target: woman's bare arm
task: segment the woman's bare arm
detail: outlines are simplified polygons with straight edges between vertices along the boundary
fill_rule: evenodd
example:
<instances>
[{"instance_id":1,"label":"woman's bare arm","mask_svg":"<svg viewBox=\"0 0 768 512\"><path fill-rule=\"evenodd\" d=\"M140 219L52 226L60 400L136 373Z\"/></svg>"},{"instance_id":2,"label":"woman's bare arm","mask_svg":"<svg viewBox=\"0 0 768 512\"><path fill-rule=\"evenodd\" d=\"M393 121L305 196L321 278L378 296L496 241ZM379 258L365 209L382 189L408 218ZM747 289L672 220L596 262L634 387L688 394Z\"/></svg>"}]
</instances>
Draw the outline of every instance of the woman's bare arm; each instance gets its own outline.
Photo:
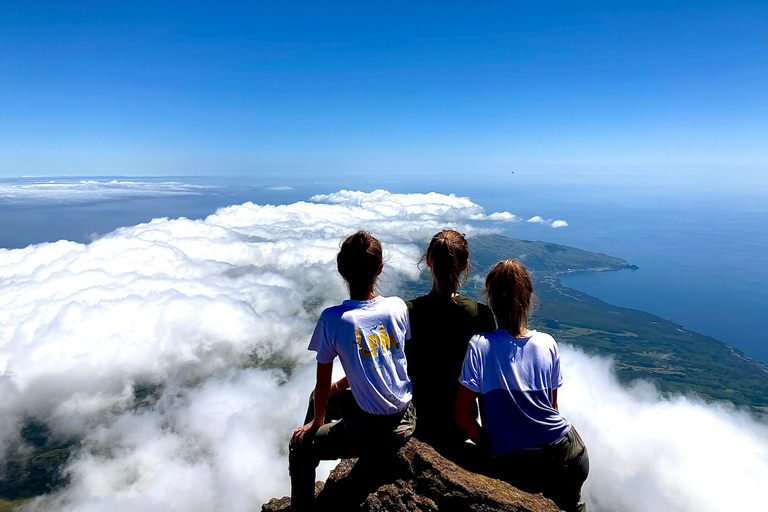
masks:
<instances>
[{"instance_id":1,"label":"woman's bare arm","mask_svg":"<svg viewBox=\"0 0 768 512\"><path fill-rule=\"evenodd\" d=\"M293 434L291 442L296 445L301 445L304 437L309 431L318 428L324 424L324 417L329 395L333 366L333 362L329 363L323 363L317 362L316 384L314 392L314 417L313 421L296 429Z\"/></svg>"},{"instance_id":2,"label":"woman's bare arm","mask_svg":"<svg viewBox=\"0 0 768 512\"><path fill-rule=\"evenodd\" d=\"M473 416L473 411L477 393L460 384L457 397L455 419L457 423L461 426L472 440L476 441L480 441L480 430Z\"/></svg>"}]
</instances>

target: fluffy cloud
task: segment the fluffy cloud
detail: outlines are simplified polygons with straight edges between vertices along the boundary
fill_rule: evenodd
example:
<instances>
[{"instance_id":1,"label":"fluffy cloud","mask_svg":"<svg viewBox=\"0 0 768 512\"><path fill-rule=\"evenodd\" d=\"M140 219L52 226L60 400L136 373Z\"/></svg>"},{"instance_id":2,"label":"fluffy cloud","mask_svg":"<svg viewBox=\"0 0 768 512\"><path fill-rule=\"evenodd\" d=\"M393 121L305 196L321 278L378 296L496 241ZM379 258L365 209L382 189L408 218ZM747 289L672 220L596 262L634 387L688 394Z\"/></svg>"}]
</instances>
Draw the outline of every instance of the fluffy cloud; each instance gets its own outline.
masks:
<instances>
[{"instance_id":1,"label":"fluffy cloud","mask_svg":"<svg viewBox=\"0 0 768 512\"><path fill-rule=\"evenodd\" d=\"M512 214L508 212L495 212L488 215L488 219L509 222L520 222L521 218L516 215Z\"/></svg>"},{"instance_id":2,"label":"fluffy cloud","mask_svg":"<svg viewBox=\"0 0 768 512\"><path fill-rule=\"evenodd\" d=\"M480 232L477 227L473 228L466 221L492 221L515 222L519 218L508 212L496 212L486 215L482 207L474 203L468 198L434 193L420 194L394 194L381 190L370 193L355 191L343 191L329 195L315 195L311 200L345 208L354 207L357 213L364 214L364 219L372 221L376 224L378 215L383 215L388 223L396 217L404 226L411 221L425 224L428 232L440 226L448 225L467 232L471 231ZM408 241L417 233L405 232L403 239ZM374 228L365 228L375 232ZM410 229L417 229L416 225ZM371 211L374 207L377 211Z\"/></svg>"},{"instance_id":3,"label":"fluffy cloud","mask_svg":"<svg viewBox=\"0 0 768 512\"><path fill-rule=\"evenodd\" d=\"M256 383L263 361L279 366L305 365L313 359L305 348L319 310L346 297L345 285L335 271L335 258L341 238L363 227L383 240L389 260L381 283L386 293L394 293L403 279L416 279L419 250L413 241L425 242L436 231L450 226L471 233L488 231L475 223L486 219L482 208L465 198L429 194L416 197L377 191L370 194L343 192L285 206L242 205L223 208L204 220L164 219L119 229L87 245L65 241L0 252L0 392L0 461L20 443L19 430L30 417L49 425L55 437L87 441L71 465L72 488L59 496L67 496L67 503L91 502L82 496L120 495L119 479L93 487L94 475L76 476L96 467L126 468L127 460L105 461L94 455L105 450L133 457L150 449L124 425L136 425L166 448L180 434L168 427L200 396L195 392L225 371L250 372L251 377L225 378L217 390ZM209 434L194 429L183 439L201 454L220 453ZM273 375L271 388L280 403L299 403L284 394L298 386L295 375L284 385ZM144 389L159 389L172 394L148 408L136 400ZM253 454L265 479L275 474L285 491L285 474L273 470L265 455ZM301 420L303 406L292 409L281 408L284 423L292 425ZM140 470L141 478L124 489L130 494L147 487L151 474ZM252 425L260 447L269 438L258 425ZM260 499L276 491L274 486L257 485ZM156 464L167 465L166 454L152 452ZM311 378L300 387L301 402L311 386ZM285 442L269 444L279 454ZM284 442L290 430L287 426L279 435Z\"/></svg>"},{"instance_id":4,"label":"fluffy cloud","mask_svg":"<svg viewBox=\"0 0 768 512\"><path fill-rule=\"evenodd\" d=\"M568 223L563 220L559 220L545 219L540 216L533 216L526 221L529 223L536 223L545 225L549 225L550 227L555 228L567 227Z\"/></svg>"},{"instance_id":5,"label":"fluffy cloud","mask_svg":"<svg viewBox=\"0 0 768 512\"><path fill-rule=\"evenodd\" d=\"M162 197L188 195L197 195L213 187L177 182L139 181L125 180L86 180L60 179L43 181L29 179L0 182L0 200L6 203L30 203L43 202L47 204L84 203L141 197Z\"/></svg>"},{"instance_id":6,"label":"fluffy cloud","mask_svg":"<svg viewBox=\"0 0 768 512\"><path fill-rule=\"evenodd\" d=\"M584 488L591 510L616 511L716 511L757 509L765 505L764 489L768 488L768 425L757 421L746 412L722 405L708 405L696 397L676 396L664 399L652 385L640 381L627 389L617 383L609 359L589 357L577 350L563 345L562 356L566 382L558 397L561 412L576 426L588 446L591 466L590 475Z\"/></svg>"},{"instance_id":7,"label":"fluffy cloud","mask_svg":"<svg viewBox=\"0 0 768 512\"><path fill-rule=\"evenodd\" d=\"M292 429L301 422L313 380L312 355L304 350L319 310L346 297L345 286L334 270L340 238L362 227L382 239L389 257L383 281L384 293L395 293L403 280L416 278L419 251L414 242L424 242L438 230L449 226L471 234L488 230L487 222L510 219L511 213L489 214L466 198L433 194L406 195L344 191L285 206L247 204L223 208L204 220L162 219L118 230L85 246L65 241L0 252L0 430L0 460L18 447L20 427L31 417L48 425L54 436L80 441L67 467L69 486L26 504L25 510L94 511L170 511L252 510L271 497L289 493L285 447ZM586 491L593 510L720 510L726 492L754 506L755 489L765 488L767 428L744 415L685 399L661 400L651 388L624 389L617 385L607 362L563 349L568 383L561 393L562 408L583 434L592 455L593 470ZM704 449L716 457L708 463L703 458ZM728 455L729 447L738 447L737 455ZM142 390L156 391L142 400Z\"/></svg>"},{"instance_id":8,"label":"fluffy cloud","mask_svg":"<svg viewBox=\"0 0 768 512\"><path fill-rule=\"evenodd\" d=\"M92 429L83 440L81 449L67 469L71 482L65 489L29 504L29 510L126 511L248 511L256 509L273 496L287 493L287 465L285 449L289 436L306 406L306 395L313 381L311 371L304 371L286 383L284 374L275 370L227 368L215 373L194 388L170 383L154 408L126 412L109 424Z\"/></svg>"}]
</instances>

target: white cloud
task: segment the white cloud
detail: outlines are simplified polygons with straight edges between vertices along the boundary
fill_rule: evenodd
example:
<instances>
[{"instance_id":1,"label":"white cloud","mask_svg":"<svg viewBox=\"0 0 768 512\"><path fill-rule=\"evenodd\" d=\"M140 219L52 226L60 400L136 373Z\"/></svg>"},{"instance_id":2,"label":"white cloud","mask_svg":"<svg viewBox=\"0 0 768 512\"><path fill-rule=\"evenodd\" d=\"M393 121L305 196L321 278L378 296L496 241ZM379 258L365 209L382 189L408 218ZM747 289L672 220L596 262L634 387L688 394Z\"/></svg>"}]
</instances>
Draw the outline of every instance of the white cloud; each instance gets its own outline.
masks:
<instances>
[{"instance_id":1,"label":"white cloud","mask_svg":"<svg viewBox=\"0 0 768 512\"><path fill-rule=\"evenodd\" d=\"M525 222L532 223L536 223L544 225L548 225L553 228L558 228L567 227L568 223L564 220L559 220L545 219L540 216L534 216L530 218Z\"/></svg>"},{"instance_id":2,"label":"white cloud","mask_svg":"<svg viewBox=\"0 0 768 512\"><path fill-rule=\"evenodd\" d=\"M58 178L54 180L34 180L30 179L7 181L0 181L0 201L13 204L26 203L66 204L71 203L87 203L139 197L163 197L189 195L198 195L215 187L176 182L139 181L127 180L79 180Z\"/></svg>"},{"instance_id":3,"label":"white cloud","mask_svg":"<svg viewBox=\"0 0 768 512\"><path fill-rule=\"evenodd\" d=\"M96 432L120 431L122 423L141 420L142 425L166 425L170 409L161 403L139 414L135 412L135 390L150 384L179 390L172 400L194 401L194 391L224 370L243 367L253 356L306 363L312 360L305 348L317 314L323 307L346 298L346 288L335 270L335 258L341 238L360 228L368 229L383 240L389 258L382 281L383 292L392 293L403 279L416 279L419 250L413 241L425 242L440 228L455 227L471 234L489 230L475 226L475 219L484 219L483 209L465 198L435 194L413 197L378 191L371 194L343 192L285 206L242 205L223 208L204 220L162 219L117 230L87 245L64 241L0 251L0 350L0 423L0 462L18 439L24 418L36 418L50 426L55 436L89 440L70 470L73 476L98 464L89 446L100 446ZM122 434L103 438L112 453L141 453L148 449ZM90 487L93 476L84 475L71 490L86 493L76 502L119 491ZM191 436L196 450L212 458L214 450L202 434ZM285 474L260 464L262 473L275 474L285 491ZM292 409L282 420L292 425L303 416ZM149 473L130 492L143 493ZM156 463L166 465L165 453L154 453ZM257 429L253 443L261 444L265 438ZM124 467L125 461L116 460L110 467ZM304 396L312 385L307 383L299 393Z\"/></svg>"},{"instance_id":4,"label":"white cloud","mask_svg":"<svg viewBox=\"0 0 768 512\"><path fill-rule=\"evenodd\" d=\"M516 215L512 214L508 212L495 212L488 215L488 219L509 222L519 222L522 220Z\"/></svg>"},{"instance_id":5,"label":"white cloud","mask_svg":"<svg viewBox=\"0 0 768 512\"><path fill-rule=\"evenodd\" d=\"M335 205L342 205L346 208L360 208L375 207L387 218L397 217L403 220L420 220L427 223L430 227L443 225L470 231L470 227L465 223L470 220L477 221L485 221L490 220L497 221L516 222L518 217L508 212L496 212L486 215L482 207L474 203L468 198L434 193L420 194L392 194L383 190L377 190L370 193L355 191L341 191L337 193L328 195L316 195L310 200ZM480 232L475 227L474 232Z\"/></svg>"},{"instance_id":6,"label":"white cloud","mask_svg":"<svg viewBox=\"0 0 768 512\"><path fill-rule=\"evenodd\" d=\"M343 191L284 206L241 205L223 208L202 221L162 219L118 230L88 245L60 242L0 252L0 448L11 451L26 417L48 423L56 436L82 440L67 468L71 483L62 490L28 503L25 510L92 511L169 511L252 510L271 497L289 493L285 446L291 431L302 421L313 379L312 355L305 350L318 311L345 298L346 291L333 263L342 237L362 227L381 239L389 256L383 280L385 294L395 293L402 280L416 278L419 250L414 242L426 242L437 230L452 226L471 235L489 229L476 226L478 220L497 220L466 198L433 194L410 195ZM586 490L593 510L722 510L722 492L755 508L755 490L765 487L767 428L742 414L681 399L666 402L644 387L625 390L616 384L605 361L563 349L568 382L561 392L562 408L588 441L593 468ZM271 358L300 364L293 374L251 366L250 360ZM137 406L134 392L147 384L159 386L160 399ZM711 463L701 458L704 452L714 454Z\"/></svg>"},{"instance_id":7,"label":"white cloud","mask_svg":"<svg viewBox=\"0 0 768 512\"><path fill-rule=\"evenodd\" d=\"M272 187L267 187L267 190L274 191L285 191L294 190L295 188L296 187L288 186L270 186Z\"/></svg>"},{"instance_id":8,"label":"white cloud","mask_svg":"<svg viewBox=\"0 0 768 512\"><path fill-rule=\"evenodd\" d=\"M592 510L657 511L707 511L744 510L760 508L764 502L763 490L768 488L768 425L756 421L745 412L721 405L709 405L693 397L676 396L664 399L651 384L640 383L628 388L618 385L608 359L590 357L567 346L561 346L566 383L558 394L560 410L580 432L589 450L591 469L584 489Z\"/></svg>"}]
</instances>

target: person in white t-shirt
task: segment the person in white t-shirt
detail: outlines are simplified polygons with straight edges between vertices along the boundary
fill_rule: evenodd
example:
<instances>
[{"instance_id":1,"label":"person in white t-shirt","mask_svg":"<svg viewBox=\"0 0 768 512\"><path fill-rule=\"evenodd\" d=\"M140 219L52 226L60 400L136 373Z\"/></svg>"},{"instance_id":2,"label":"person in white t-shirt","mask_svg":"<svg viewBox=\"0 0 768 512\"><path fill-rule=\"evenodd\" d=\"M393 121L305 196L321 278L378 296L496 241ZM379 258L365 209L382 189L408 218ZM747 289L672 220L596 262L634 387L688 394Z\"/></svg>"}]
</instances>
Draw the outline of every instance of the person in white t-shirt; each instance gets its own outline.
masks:
<instances>
[{"instance_id":1,"label":"person in white t-shirt","mask_svg":"<svg viewBox=\"0 0 768 512\"><path fill-rule=\"evenodd\" d=\"M294 431L289 447L289 465L291 480L291 511L311 510L314 496L315 469L320 461L397 451L410 437L415 429L415 413L412 403L412 388L407 372L404 344L410 336L407 307L399 297L379 297L375 291L375 283L383 268L382 248L379 240L361 230L344 240L337 258L337 269L348 284L350 297L340 305L325 309L320 316L308 348L316 352L317 368L316 383L305 424ZM331 384L333 361L338 355L346 376Z\"/></svg>"},{"instance_id":2,"label":"person in white t-shirt","mask_svg":"<svg viewBox=\"0 0 768 512\"><path fill-rule=\"evenodd\" d=\"M511 259L496 264L486 278L486 292L499 328L493 332L476 335L470 340L459 381L460 385L456 407L456 420L472 439L482 444L489 444L492 455L486 471L490 476L504 480L527 492L544 494L563 510L585 512L586 507L581 495L581 488L589 473L589 460L586 448L575 428L558 412L557 391L563 382L557 345L552 336L526 328L533 295L532 284L526 268ZM476 424L472 415L473 406L479 394L482 429Z\"/></svg>"}]
</instances>

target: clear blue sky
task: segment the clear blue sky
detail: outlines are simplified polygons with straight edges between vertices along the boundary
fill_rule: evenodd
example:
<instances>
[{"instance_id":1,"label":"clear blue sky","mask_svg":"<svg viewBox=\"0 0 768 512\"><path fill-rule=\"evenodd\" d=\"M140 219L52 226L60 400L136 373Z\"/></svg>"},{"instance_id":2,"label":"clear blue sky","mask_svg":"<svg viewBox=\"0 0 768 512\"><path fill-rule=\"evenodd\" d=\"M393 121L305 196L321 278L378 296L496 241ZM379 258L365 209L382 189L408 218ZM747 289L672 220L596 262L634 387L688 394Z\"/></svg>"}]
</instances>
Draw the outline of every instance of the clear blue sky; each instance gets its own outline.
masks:
<instances>
[{"instance_id":1,"label":"clear blue sky","mask_svg":"<svg viewBox=\"0 0 768 512\"><path fill-rule=\"evenodd\" d=\"M768 170L768 3L761 1L625 2L276 2L46 2L5 0L0 5L0 176L43 175L157 175L362 172L429 173L444 171L494 174L512 169L561 167L693 169L703 166L746 169L749 174Z\"/></svg>"}]
</instances>

